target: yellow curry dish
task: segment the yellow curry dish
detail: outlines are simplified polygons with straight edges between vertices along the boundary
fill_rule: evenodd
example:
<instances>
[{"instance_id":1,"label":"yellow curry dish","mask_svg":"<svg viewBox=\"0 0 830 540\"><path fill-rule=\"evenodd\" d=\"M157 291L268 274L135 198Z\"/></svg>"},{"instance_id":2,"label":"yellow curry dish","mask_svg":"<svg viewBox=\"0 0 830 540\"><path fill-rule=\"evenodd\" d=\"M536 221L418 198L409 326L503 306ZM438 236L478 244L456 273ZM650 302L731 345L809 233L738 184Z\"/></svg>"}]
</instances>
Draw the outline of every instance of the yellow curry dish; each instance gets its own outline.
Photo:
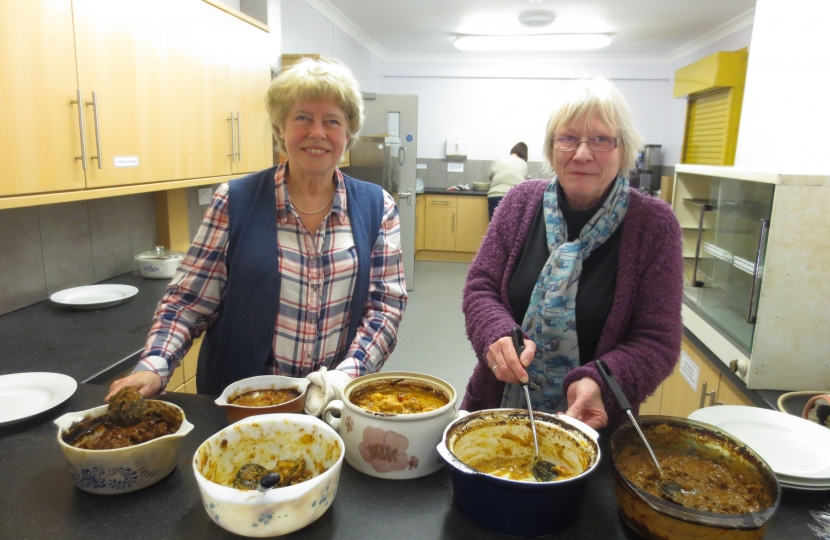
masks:
<instances>
[{"instance_id":1,"label":"yellow curry dish","mask_svg":"<svg viewBox=\"0 0 830 540\"><path fill-rule=\"evenodd\" d=\"M281 389L261 389L249 391L231 397L228 401L229 404L240 406L257 407L268 407L288 402L300 397L301 393L297 388L283 388Z\"/></svg>"},{"instance_id":2,"label":"yellow curry dish","mask_svg":"<svg viewBox=\"0 0 830 540\"><path fill-rule=\"evenodd\" d=\"M449 402L448 398L441 392L430 387L400 382L393 383L378 385L371 385L351 395L350 400L353 404L368 411L386 414L414 414L426 412L441 408Z\"/></svg>"}]
</instances>

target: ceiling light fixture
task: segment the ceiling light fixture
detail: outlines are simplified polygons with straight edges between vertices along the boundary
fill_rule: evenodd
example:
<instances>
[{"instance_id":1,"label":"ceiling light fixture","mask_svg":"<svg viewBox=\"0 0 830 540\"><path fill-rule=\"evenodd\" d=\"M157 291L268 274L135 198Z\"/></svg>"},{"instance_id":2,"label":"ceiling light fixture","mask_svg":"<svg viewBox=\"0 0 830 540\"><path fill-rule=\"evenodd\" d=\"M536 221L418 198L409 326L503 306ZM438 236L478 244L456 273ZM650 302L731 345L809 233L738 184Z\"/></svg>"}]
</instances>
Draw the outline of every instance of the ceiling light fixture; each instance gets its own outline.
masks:
<instances>
[{"instance_id":1,"label":"ceiling light fixture","mask_svg":"<svg viewBox=\"0 0 830 540\"><path fill-rule=\"evenodd\" d=\"M547 52L552 51L597 49L609 46L612 37L604 34L542 34L540 35L503 36L467 36L457 37L453 43L457 49L468 51L507 52Z\"/></svg>"},{"instance_id":2,"label":"ceiling light fixture","mask_svg":"<svg viewBox=\"0 0 830 540\"><path fill-rule=\"evenodd\" d=\"M519 15L519 23L523 26L531 28L539 28L551 25L555 19L554 12L538 10L525 11Z\"/></svg>"}]
</instances>

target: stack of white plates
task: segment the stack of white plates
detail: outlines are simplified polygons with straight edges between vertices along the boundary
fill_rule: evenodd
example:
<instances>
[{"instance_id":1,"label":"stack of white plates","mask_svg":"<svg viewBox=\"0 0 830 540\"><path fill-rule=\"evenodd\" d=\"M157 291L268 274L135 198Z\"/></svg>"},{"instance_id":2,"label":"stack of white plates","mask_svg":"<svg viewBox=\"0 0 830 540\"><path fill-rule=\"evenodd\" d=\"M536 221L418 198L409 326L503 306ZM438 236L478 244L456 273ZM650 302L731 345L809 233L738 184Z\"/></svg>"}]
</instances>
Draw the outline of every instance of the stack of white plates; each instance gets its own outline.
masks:
<instances>
[{"instance_id":1,"label":"stack of white plates","mask_svg":"<svg viewBox=\"0 0 830 540\"><path fill-rule=\"evenodd\" d=\"M714 406L693 411L689 419L711 424L737 438L755 451L773 470L782 486L802 490L830 490L830 429L790 414L762 408L739 406Z\"/></svg>"}]
</instances>

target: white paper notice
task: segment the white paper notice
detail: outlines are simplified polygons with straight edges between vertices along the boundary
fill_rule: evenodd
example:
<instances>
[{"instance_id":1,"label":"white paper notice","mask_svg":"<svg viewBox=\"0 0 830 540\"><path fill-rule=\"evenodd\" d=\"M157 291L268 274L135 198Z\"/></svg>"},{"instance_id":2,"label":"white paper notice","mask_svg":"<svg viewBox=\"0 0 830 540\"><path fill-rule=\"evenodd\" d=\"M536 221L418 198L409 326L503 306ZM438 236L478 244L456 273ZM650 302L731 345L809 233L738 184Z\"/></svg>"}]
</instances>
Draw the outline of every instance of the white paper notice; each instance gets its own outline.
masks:
<instances>
[{"instance_id":1,"label":"white paper notice","mask_svg":"<svg viewBox=\"0 0 830 540\"><path fill-rule=\"evenodd\" d=\"M681 376L683 377L695 393L697 391L700 369L685 352L681 351L680 363L679 368Z\"/></svg>"},{"instance_id":2,"label":"white paper notice","mask_svg":"<svg viewBox=\"0 0 830 540\"><path fill-rule=\"evenodd\" d=\"M118 168L129 167L139 167L138 156L114 156L114 167Z\"/></svg>"},{"instance_id":3,"label":"white paper notice","mask_svg":"<svg viewBox=\"0 0 830 540\"><path fill-rule=\"evenodd\" d=\"M464 172L464 163L452 162L448 162L447 165L447 171L450 172Z\"/></svg>"}]
</instances>

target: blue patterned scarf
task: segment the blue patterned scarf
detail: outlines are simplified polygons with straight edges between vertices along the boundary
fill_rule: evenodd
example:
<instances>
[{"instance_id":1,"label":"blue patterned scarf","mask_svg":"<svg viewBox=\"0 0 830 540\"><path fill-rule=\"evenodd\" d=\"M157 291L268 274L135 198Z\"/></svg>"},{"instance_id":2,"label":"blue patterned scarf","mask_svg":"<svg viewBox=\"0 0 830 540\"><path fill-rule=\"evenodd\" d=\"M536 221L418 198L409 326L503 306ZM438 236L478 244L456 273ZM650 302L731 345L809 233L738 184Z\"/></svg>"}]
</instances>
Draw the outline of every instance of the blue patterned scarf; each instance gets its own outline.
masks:
<instances>
[{"instance_id":1,"label":"blue patterned scarf","mask_svg":"<svg viewBox=\"0 0 830 540\"><path fill-rule=\"evenodd\" d=\"M544 191L543 199L546 234L550 255L533 289L522 327L537 346L535 357L527 369L531 384L531 400L534 410L557 412L567 410L567 401L563 393L562 383L566 374L580 363L576 327L576 297L583 261L599 246L609 238L621 223L628 209L630 194L628 181L624 177L618 176L610 194L597 212L584 227L575 241L568 242L567 224L559 207L556 177ZM506 384L501 406L509 408L525 408L526 404L523 392L519 384Z\"/></svg>"}]
</instances>

